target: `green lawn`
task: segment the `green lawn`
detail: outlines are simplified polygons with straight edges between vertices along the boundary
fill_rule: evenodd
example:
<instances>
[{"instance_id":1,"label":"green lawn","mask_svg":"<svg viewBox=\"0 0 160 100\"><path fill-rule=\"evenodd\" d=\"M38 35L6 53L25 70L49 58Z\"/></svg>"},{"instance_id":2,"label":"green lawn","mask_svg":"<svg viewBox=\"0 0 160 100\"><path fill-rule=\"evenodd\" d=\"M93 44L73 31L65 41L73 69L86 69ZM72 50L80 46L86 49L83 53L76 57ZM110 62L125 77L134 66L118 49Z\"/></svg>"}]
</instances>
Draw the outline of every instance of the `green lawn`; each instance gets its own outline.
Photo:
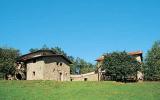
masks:
<instances>
[{"instance_id":1,"label":"green lawn","mask_svg":"<svg viewBox=\"0 0 160 100\"><path fill-rule=\"evenodd\" d=\"M126 84L114 82L64 82L46 81L0 81L0 100L160 100L160 82L153 82L135 83L128 83Z\"/></svg>"}]
</instances>

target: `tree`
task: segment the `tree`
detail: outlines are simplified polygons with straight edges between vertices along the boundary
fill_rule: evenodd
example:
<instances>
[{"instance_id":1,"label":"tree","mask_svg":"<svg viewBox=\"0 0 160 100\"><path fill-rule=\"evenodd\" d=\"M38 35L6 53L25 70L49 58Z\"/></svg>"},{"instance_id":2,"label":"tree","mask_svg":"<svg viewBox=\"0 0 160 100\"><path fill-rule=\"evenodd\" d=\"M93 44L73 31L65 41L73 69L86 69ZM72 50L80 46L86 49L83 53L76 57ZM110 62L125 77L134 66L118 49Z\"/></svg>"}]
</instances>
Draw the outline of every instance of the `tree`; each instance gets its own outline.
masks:
<instances>
[{"instance_id":1,"label":"tree","mask_svg":"<svg viewBox=\"0 0 160 100\"><path fill-rule=\"evenodd\" d=\"M4 75L10 74L14 74L15 68L15 64L17 57L21 56L20 55L19 50L18 50L11 48L0 48L0 73Z\"/></svg>"},{"instance_id":2,"label":"tree","mask_svg":"<svg viewBox=\"0 0 160 100\"><path fill-rule=\"evenodd\" d=\"M32 48L28 51L32 52L30 53L35 52L39 50L49 50L49 49L45 43L42 47L43 48L37 49L39 48Z\"/></svg>"},{"instance_id":3,"label":"tree","mask_svg":"<svg viewBox=\"0 0 160 100\"><path fill-rule=\"evenodd\" d=\"M49 49L46 44L44 44L41 49L42 50L49 50Z\"/></svg>"},{"instance_id":4,"label":"tree","mask_svg":"<svg viewBox=\"0 0 160 100\"><path fill-rule=\"evenodd\" d=\"M144 76L145 80L151 80L156 81L160 80L160 41L156 41L153 45L151 49L147 52L147 55L145 60L145 64L143 68L144 70Z\"/></svg>"},{"instance_id":5,"label":"tree","mask_svg":"<svg viewBox=\"0 0 160 100\"><path fill-rule=\"evenodd\" d=\"M67 57L67 54L59 47L53 47L55 48L52 48L50 49L58 54L61 54Z\"/></svg>"},{"instance_id":6,"label":"tree","mask_svg":"<svg viewBox=\"0 0 160 100\"><path fill-rule=\"evenodd\" d=\"M29 50L32 54L32 52L35 52L39 50L38 48L32 48Z\"/></svg>"},{"instance_id":7,"label":"tree","mask_svg":"<svg viewBox=\"0 0 160 100\"><path fill-rule=\"evenodd\" d=\"M91 64L92 63L87 62L84 60L78 57L73 61L73 63L71 73L74 74L83 74L94 71L95 69L95 65Z\"/></svg>"},{"instance_id":8,"label":"tree","mask_svg":"<svg viewBox=\"0 0 160 100\"><path fill-rule=\"evenodd\" d=\"M136 59L129 55L124 51L125 52L118 52L108 53L104 55L104 59L105 58L103 63L102 66L102 70L106 71L105 72L105 75L108 76L112 77L111 78L111 80L117 81L115 80L125 81L126 83L126 79L133 76L134 77L136 77L137 73L137 71L140 71L141 67L141 65Z\"/></svg>"}]
</instances>

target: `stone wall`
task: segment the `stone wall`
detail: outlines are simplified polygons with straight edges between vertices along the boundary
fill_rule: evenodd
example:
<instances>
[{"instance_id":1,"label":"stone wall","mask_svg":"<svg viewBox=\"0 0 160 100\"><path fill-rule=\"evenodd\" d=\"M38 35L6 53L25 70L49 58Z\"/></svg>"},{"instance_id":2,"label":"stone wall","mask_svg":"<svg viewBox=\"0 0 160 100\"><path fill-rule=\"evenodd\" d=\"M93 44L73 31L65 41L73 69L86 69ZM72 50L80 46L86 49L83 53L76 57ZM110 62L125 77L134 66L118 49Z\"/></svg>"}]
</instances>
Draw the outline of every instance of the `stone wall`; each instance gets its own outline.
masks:
<instances>
[{"instance_id":1,"label":"stone wall","mask_svg":"<svg viewBox=\"0 0 160 100\"><path fill-rule=\"evenodd\" d=\"M27 63L27 80L43 80L44 79L43 75L44 71L43 73L44 67L44 61L43 60L39 58L40 59L36 59L36 62L33 62L33 60L31 60L28 62Z\"/></svg>"},{"instance_id":2,"label":"stone wall","mask_svg":"<svg viewBox=\"0 0 160 100\"><path fill-rule=\"evenodd\" d=\"M64 58L58 57L44 57L36 59L36 63L34 60L29 60L31 61L27 62L27 80L49 80L64 81L70 81L70 68L68 62L63 59Z\"/></svg>"},{"instance_id":3,"label":"stone wall","mask_svg":"<svg viewBox=\"0 0 160 100\"><path fill-rule=\"evenodd\" d=\"M98 81L98 74L94 72L92 72L88 73L79 75L71 75L71 81Z\"/></svg>"},{"instance_id":4,"label":"stone wall","mask_svg":"<svg viewBox=\"0 0 160 100\"><path fill-rule=\"evenodd\" d=\"M45 61L44 76L44 80L50 80L65 81L70 81L70 68L68 64L63 58L59 57L53 57L55 58L51 57L45 57L44 61Z\"/></svg>"},{"instance_id":5,"label":"stone wall","mask_svg":"<svg viewBox=\"0 0 160 100\"><path fill-rule=\"evenodd\" d=\"M136 55L134 56L137 61L142 62L141 60L141 56L140 55Z\"/></svg>"}]
</instances>

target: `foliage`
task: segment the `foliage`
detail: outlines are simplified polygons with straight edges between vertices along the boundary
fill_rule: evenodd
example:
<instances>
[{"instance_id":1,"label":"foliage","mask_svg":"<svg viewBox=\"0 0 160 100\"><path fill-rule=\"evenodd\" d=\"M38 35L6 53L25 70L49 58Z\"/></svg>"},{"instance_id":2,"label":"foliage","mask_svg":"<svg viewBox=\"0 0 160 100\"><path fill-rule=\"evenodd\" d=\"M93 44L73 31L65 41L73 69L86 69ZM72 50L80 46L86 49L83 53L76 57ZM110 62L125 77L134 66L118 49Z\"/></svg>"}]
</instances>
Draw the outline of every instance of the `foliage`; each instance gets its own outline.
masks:
<instances>
[{"instance_id":1,"label":"foliage","mask_svg":"<svg viewBox=\"0 0 160 100\"><path fill-rule=\"evenodd\" d=\"M151 49L147 52L147 55L145 61L144 70L144 74L145 80L154 80L155 81L160 80L160 41L156 41L153 45Z\"/></svg>"},{"instance_id":2,"label":"foliage","mask_svg":"<svg viewBox=\"0 0 160 100\"><path fill-rule=\"evenodd\" d=\"M153 82L133 83L129 83L125 84L117 82L106 82L108 81L100 82L63 82L45 81L0 81L0 100L159 100L160 96L160 82Z\"/></svg>"},{"instance_id":3,"label":"foliage","mask_svg":"<svg viewBox=\"0 0 160 100\"><path fill-rule=\"evenodd\" d=\"M55 48L52 48L50 49L58 54L61 54L67 57L67 54L59 47L53 47Z\"/></svg>"},{"instance_id":4,"label":"foliage","mask_svg":"<svg viewBox=\"0 0 160 100\"><path fill-rule=\"evenodd\" d=\"M17 57L19 57L20 53L18 52L20 51L12 48L0 48L0 73L4 75L9 74L13 74L15 70L15 69L14 65Z\"/></svg>"},{"instance_id":5,"label":"foliage","mask_svg":"<svg viewBox=\"0 0 160 100\"><path fill-rule=\"evenodd\" d=\"M95 70L95 66L93 64L89 63L84 60L80 58L76 58L73 62L72 68L75 68L71 70L73 70L72 73L73 74L82 74L94 71Z\"/></svg>"},{"instance_id":6,"label":"foliage","mask_svg":"<svg viewBox=\"0 0 160 100\"><path fill-rule=\"evenodd\" d=\"M32 48L28 51L33 52L35 52L39 50L38 48Z\"/></svg>"},{"instance_id":7,"label":"foliage","mask_svg":"<svg viewBox=\"0 0 160 100\"><path fill-rule=\"evenodd\" d=\"M135 58L129 55L124 51L125 52L118 52L108 53L104 55L105 59L102 66L102 70L106 70L105 71L106 76L111 76L111 80L115 80L126 81L126 79L133 76L134 77L136 77L137 73L137 71L140 71L141 65Z\"/></svg>"},{"instance_id":8,"label":"foliage","mask_svg":"<svg viewBox=\"0 0 160 100\"><path fill-rule=\"evenodd\" d=\"M35 52L39 50L49 50L49 47L48 49L47 45L44 44L42 47L43 48L37 49L39 48L32 48L28 51L32 52Z\"/></svg>"}]
</instances>

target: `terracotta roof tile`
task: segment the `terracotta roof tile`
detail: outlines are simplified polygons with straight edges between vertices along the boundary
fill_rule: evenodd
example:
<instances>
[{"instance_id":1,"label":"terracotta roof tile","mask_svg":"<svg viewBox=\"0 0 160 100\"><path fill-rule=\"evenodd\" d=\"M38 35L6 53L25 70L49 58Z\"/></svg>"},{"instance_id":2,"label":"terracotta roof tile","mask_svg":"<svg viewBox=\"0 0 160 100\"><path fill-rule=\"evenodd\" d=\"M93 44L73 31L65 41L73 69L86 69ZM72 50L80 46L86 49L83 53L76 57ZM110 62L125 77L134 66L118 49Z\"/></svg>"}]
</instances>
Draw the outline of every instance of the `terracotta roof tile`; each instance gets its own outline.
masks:
<instances>
[{"instance_id":1,"label":"terracotta roof tile","mask_svg":"<svg viewBox=\"0 0 160 100\"><path fill-rule=\"evenodd\" d=\"M134 52L130 52L127 54L132 55L139 55L144 53L141 51L136 51Z\"/></svg>"},{"instance_id":2,"label":"terracotta roof tile","mask_svg":"<svg viewBox=\"0 0 160 100\"><path fill-rule=\"evenodd\" d=\"M134 52L129 52L127 53L132 56L135 55L139 55L144 53L141 51L136 51ZM101 57L96 59L95 61L100 62L104 60L104 56Z\"/></svg>"}]
</instances>

